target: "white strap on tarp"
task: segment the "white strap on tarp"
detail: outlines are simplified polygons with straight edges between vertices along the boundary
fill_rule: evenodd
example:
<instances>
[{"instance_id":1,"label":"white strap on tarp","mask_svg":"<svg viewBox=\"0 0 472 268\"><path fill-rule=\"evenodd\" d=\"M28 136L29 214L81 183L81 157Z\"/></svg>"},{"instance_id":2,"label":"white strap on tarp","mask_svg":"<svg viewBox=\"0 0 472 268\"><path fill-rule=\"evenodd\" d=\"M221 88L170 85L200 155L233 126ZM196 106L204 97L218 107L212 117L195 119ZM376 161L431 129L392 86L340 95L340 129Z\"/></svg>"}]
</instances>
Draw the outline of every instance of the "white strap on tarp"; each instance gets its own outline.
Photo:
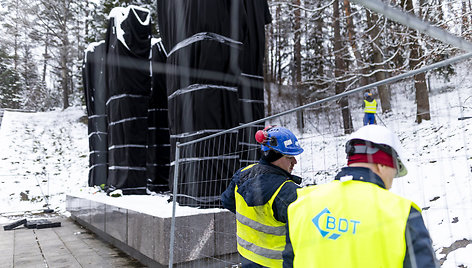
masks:
<instances>
[{"instance_id":1,"label":"white strap on tarp","mask_svg":"<svg viewBox=\"0 0 472 268\"><path fill-rule=\"evenodd\" d=\"M264 104L264 100L260 100L248 99L240 99L240 101L248 103L260 103Z\"/></svg>"},{"instance_id":2,"label":"white strap on tarp","mask_svg":"<svg viewBox=\"0 0 472 268\"><path fill-rule=\"evenodd\" d=\"M180 95L195 91L209 89L218 89L230 91L235 92L237 92L237 87L231 87L218 85L202 84L193 84L189 86L181 89L177 90L170 95L168 96L168 100L169 100L179 95Z\"/></svg>"},{"instance_id":3,"label":"white strap on tarp","mask_svg":"<svg viewBox=\"0 0 472 268\"><path fill-rule=\"evenodd\" d=\"M92 137L94 135L108 135L108 134L107 132L103 132L98 131L94 132L91 132L88 136L88 138Z\"/></svg>"},{"instance_id":4,"label":"white strap on tarp","mask_svg":"<svg viewBox=\"0 0 472 268\"><path fill-rule=\"evenodd\" d=\"M153 145L149 145L149 147L153 148L162 147L170 147L170 144L151 144Z\"/></svg>"},{"instance_id":5,"label":"white strap on tarp","mask_svg":"<svg viewBox=\"0 0 472 268\"><path fill-rule=\"evenodd\" d=\"M153 109L148 109L148 112L165 111L164 112L169 110L166 108L151 108Z\"/></svg>"},{"instance_id":6,"label":"white strap on tarp","mask_svg":"<svg viewBox=\"0 0 472 268\"><path fill-rule=\"evenodd\" d=\"M129 170L142 171L146 171L146 167L138 167L122 166L111 166L107 169L112 170Z\"/></svg>"},{"instance_id":7,"label":"white strap on tarp","mask_svg":"<svg viewBox=\"0 0 472 268\"><path fill-rule=\"evenodd\" d=\"M168 53L168 56L172 55L174 52L193 43L205 40L210 41L214 41L232 46L239 46L243 44L243 43L224 36L216 33L208 32L199 32L201 33L197 33L192 36L185 39L176 44L172 50Z\"/></svg>"},{"instance_id":8,"label":"white strap on tarp","mask_svg":"<svg viewBox=\"0 0 472 268\"><path fill-rule=\"evenodd\" d=\"M108 164L104 163L99 163L101 164L95 164L90 167L89 166L89 170L91 170L98 167L102 166L106 166Z\"/></svg>"},{"instance_id":9,"label":"white strap on tarp","mask_svg":"<svg viewBox=\"0 0 472 268\"><path fill-rule=\"evenodd\" d=\"M160 130L169 131L169 128L165 128L159 127L160 128L156 127L148 127L148 130Z\"/></svg>"},{"instance_id":10,"label":"white strap on tarp","mask_svg":"<svg viewBox=\"0 0 472 268\"><path fill-rule=\"evenodd\" d=\"M91 119L104 117L108 116L105 114L99 114L101 115L94 115L88 116L88 119Z\"/></svg>"},{"instance_id":11,"label":"white strap on tarp","mask_svg":"<svg viewBox=\"0 0 472 268\"><path fill-rule=\"evenodd\" d=\"M114 126L114 125L123 123L131 121L142 120L147 120L147 117L129 117L131 118L127 118L112 122L109 123L110 126Z\"/></svg>"},{"instance_id":12,"label":"white strap on tarp","mask_svg":"<svg viewBox=\"0 0 472 268\"><path fill-rule=\"evenodd\" d=\"M170 167L170 164L161 164L153 163L149 163L145 166L156 167Z\"/></svg>"},{"instance_id":13,"label":"white strap on tarp","mask_svg":"<svg viewBox=\"0 0 472 268\"><path fill-rule=\"evenodd\" d=\"M97 154L101 153L106 154L109 152L107 151L103 151L93 150L95 151L91 151L90 150L89 155L93 154Z\"/></svg>"},{"instance_id":14,"label":"white strap on tarp","mask_svg":"<svg viewBox=\"0 0 472 268\"><path fill-rule=\"evenodd\" d=\"M111 101L112 101L123 98L149 98L149 97L144 95L130 94L122 94L118 95L115 95L110 97L106 103L107 106Z\"/></svg>"},{"instance_id":15,"label":"white strap on tarp","mask_svg":"<svg viewBox=\"0 0 472 268\"><path fill-rule=\"evenodd\" d=\"M120 149L127 148L147 148L147 145L135 144L126 144L124 145L114 145L109 147L108 150Z\"/></svg>"}]
</instances>

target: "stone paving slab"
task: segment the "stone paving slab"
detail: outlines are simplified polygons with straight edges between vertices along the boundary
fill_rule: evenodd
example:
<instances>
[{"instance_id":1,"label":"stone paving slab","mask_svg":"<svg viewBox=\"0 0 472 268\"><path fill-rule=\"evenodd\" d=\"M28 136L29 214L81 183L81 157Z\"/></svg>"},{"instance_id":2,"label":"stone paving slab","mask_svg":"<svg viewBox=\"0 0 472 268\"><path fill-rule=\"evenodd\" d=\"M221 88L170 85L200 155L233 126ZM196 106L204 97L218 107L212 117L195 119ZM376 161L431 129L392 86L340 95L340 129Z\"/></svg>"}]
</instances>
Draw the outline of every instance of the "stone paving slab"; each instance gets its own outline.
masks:
<instances>
[{"instance_id":1,"label":"stone paving slab","mask_svg":"<svg viewBox=\"0 0 472 268\"><path fill-rule=\"evenodd\" d=\"M35 267L33 268L51 267L55 268L66 267L70 268L82 267L146 267L137 261L113 246L101 240L94 234L80 226L68 218L49 218L52 222L61 221L61 227L41 229L28 229L22 226L9 231L0 230L0 268L9 268L13 267L24 268Z\"/></svg>"}]
</instances>

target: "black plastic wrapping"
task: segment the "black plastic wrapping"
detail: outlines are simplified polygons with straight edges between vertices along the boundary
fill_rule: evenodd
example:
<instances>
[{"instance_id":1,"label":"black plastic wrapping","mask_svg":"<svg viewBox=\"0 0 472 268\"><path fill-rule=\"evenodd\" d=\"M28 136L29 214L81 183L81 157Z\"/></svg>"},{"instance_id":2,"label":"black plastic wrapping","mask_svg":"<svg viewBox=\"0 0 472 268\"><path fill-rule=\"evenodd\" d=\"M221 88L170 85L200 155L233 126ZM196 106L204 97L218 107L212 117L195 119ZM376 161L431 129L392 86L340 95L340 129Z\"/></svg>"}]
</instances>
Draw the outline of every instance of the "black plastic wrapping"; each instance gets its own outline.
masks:
<instances>
[{"instance_id":1,"label":"black plastic wrapping","mask_svg":"<svg viewBox=\"0 0 472 268\"><path fill-rule=\"evenodd\" d=\"M146 135L148 130L147 119L149 99L151 88L151 80L150 59L151 37L150 15L148 10L132 6L125 8L116 8L112 10L107 35L107 87L110 95L107 102L108 128L108 159L109 165L107 185L111 188L126 189L128 193L138 194L146 193L147 177L146 163L147 143Z\"/></svg>"},{"instance_id":2,"label":"black plastic wrapping","mask_svg":"<svg viewBox=\"0 0 472 268\"><path fill-rule=\"evenodd\" d=\"M265 25L270 23L272 19L268 6L267 0L244 0L243 3L245 16L247 23L247 30L243 36L243 46L240 59L241 65L241 82L238 91L240 101L241 119L241 123L248 123L265 117L264 106L264 88L263 65L265 53ZM246 128L240 130L239 141L241 148L241 160L242 164L250 164L256 162L260 157L259 145L254 141L254 136L258 129L264 128L264 123L260 125Z\"/></svg>"},{"instance_id":3,"label":"black plastic wrapping","mask_svg":"<svg viewBox=\"0 0 472 268\"><path fill-rule=\"evenodd\" d=\"M171 162L175 161L175 144L194 140L239 125L239 101L237 89L240 75L239 64L239 55L242 45L237 36L242 36L245 26L236 27L237 31L232 33L231 24L232 20L231 11L233 6L242 11L242 2L227 0L206 0L202 1L182 0L158 0L158 10L159 28L163 43L169 53L167 61L168 67L167 88L169 115L169 125L172 145ZM206 207L219 206L219 196L226 186L233 173L237 170L239 159L237 152L237 133L231 133L223 137L183 148L180 154L178 194L177 201L182 205ZM241 12L236 12L237 22L244 23ZM170 175L170 185L172 189L174 172L172 164Z\"/></svg>"},{"instance_id":4,"label":"black plastic wrapping","mask_svg":"<svg viewBox=\"0 0 472 268\"><path fill-rule=\"evenodd\" d=\"M170 149L170 135L168 123L168 111L165 68L164 68L167 58L166 52L160 39L153 39L152 52L152 91L148 111L148 134L147 138L148 142L147 165L148 190L155 192L164 192L169 190Z\"/></svg>"},{"instance_id":5,"label":"black plastic wrapping","mask_svg":"<svg viewBox=\"0 0 472 268\"><path fill-rule=\"evenodd\" d=\"M106 184L107 180L107 149L107 125L106 106L107 94L105 82L105 44L104 41L90 44L85 54L83 68L82 70L88 119L89 156L89 164L88 185L90 186Z\"/></svg>"},{"instance_id":6,"label":"black plastic wrapping","mask_svg":"<svg viewBox=\"0 0 472 268\"><path fill-rule=\"evenodd\" d=\"M264 54L265 40L264 25L271 20L266 0L163 0L158 2L159 30L165 47L169 53L167 61L168 67L167 88L169 115L169 126L171 137L171 164L175 159L175 142L184 143L237 126L241 123L250 122L264 117L264 99L262 66ZM183 147L180 153L178 200L181 205L208 207L219 206L219 196L226 187L235 171L243 165L257 160L258 156L253 134L258 127L231 133L206 141ZM170 173L171 189L173 180L173 164Z\"/></svg>"}]
</instances>

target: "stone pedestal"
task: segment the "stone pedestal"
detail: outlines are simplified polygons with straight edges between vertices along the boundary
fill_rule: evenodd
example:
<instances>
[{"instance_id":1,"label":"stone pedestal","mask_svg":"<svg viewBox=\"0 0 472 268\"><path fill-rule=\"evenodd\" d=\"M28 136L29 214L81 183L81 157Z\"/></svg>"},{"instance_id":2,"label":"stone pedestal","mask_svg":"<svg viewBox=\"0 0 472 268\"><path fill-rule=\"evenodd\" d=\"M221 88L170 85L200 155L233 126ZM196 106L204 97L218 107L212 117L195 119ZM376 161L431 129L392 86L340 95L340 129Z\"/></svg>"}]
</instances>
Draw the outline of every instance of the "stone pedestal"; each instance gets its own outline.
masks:
<instances>
[{"instance_id":1,"label":"stone pedestal","mask_svg":"<svg viewBox=\"0 0 472 268\"><path fill-rule=\"evenodd\" d=\"M67 195L67 209L71 214L71 218L146 265L153 267L167 267L169 263L169 254L171 230L171 217L159 217L132 210L77 196ZM234 214L228 211L222 211L214 213L206 213L203 209L201 214L176 217L175 235L173 257L174 267L230 267L238 262L238 256L236 246L236 224Z\"/></svg>"}]
</instances>

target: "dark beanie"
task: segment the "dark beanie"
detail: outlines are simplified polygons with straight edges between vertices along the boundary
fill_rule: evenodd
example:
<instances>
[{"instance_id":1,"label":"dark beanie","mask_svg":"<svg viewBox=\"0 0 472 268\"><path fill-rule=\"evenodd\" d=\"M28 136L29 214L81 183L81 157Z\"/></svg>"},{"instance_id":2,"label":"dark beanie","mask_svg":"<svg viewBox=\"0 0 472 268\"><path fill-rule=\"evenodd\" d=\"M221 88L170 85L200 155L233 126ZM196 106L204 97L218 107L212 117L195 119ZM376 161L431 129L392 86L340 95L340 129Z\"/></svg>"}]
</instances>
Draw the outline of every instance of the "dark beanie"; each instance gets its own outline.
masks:
<instances>
[{"instance_id":1,"label":"dark beanie","mask_svg":"<svg viewBox=\"0 0 472 268\"><path fill-rule=\"evenodd\" d=\"M266 161L270 163L275 161L283 157L283 154L282 154L278 152L273 150L269 150L269 151L262 152L262 156L261 159Z\"/></svg>"}]
</instances>

